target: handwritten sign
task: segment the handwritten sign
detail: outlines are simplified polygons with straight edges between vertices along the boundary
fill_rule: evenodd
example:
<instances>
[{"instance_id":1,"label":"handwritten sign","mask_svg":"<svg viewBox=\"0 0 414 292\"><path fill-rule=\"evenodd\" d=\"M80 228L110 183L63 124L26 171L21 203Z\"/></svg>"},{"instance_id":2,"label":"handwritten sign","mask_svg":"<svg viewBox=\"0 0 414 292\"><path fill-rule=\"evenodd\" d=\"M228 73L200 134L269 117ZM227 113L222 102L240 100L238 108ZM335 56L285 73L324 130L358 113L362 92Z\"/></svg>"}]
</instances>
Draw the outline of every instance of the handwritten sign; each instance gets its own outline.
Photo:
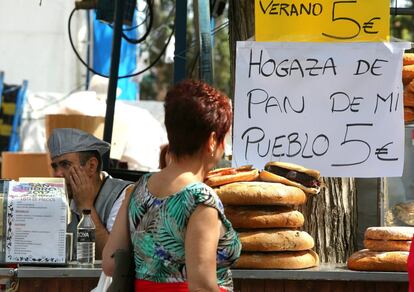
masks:
<instances>
[{"instance_id":1,"label":"handwritten sign","mask_svg":"<svg viewBox=\"0 0 414 292\"><path fill-rule=\"evenodd\" d=\"M390 0L350 0L346 1L318 0L255 0L255 30L256 41L301 41L318 42L359 41L384 41L389 39L389 18Z\"/></svg>"},{"instance_id":2,"label":"handwritten sign","mask_svg":"<svg viewBox=\"0 0 414 292\"><path fill-rule=\"evenodd\" d=\"M55 264L64 264L66 259L65 253L66 249L66 235L67 207L65 189L64 183L37 183L19 182L11 181L9 185L7 203L6 257L5 262L18 263Z\"/></svg>"},{"instance_id":3,"label":"handwritten sign","mask_svg":"<svg viewBox=\"0 0 414 292\"><path fill-rule=\"evenodd\" d=\"M296 163L312 168L320 170L322 175L338 177L362 177L401 176L404 158L404 137L402 85L401 76L403 50L409 47L409 43L272 43L238 42L237 47L233 142L233 166L252 164L261 170L268 161L284 161Z\"/></svg>"}]
</instances>

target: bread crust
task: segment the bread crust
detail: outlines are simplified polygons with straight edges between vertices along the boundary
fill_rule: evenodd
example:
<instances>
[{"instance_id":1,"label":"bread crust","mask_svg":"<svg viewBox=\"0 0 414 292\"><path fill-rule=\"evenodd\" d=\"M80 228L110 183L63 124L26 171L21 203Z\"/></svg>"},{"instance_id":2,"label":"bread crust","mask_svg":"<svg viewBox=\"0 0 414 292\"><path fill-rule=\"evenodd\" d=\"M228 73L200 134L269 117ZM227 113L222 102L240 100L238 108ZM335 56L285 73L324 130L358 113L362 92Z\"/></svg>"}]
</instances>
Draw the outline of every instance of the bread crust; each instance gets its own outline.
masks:
<instances>
[{"instance_id":1,"label":"bread crust","mask_svg":"<svg viewBox=\"0 0 414 292\"><path fill-rule=\"evenodd\" d=\"M404 106L404 121L406 122L410 122L414 120L414 108L410 107Z\"/></svg>"},{"instance_id":2,"label":"bread crust","mask_svg":"<svg viewBox=\"0 0 414 292\"><path fill-rule=\"evenodd\" d=\"M406 225L414 226L414 201L407 201L399 203L395 204L392 208L392 215L393 215L399 220Z\"/></svg>"},{"instance_id":3,"label":"bread crust","mask_svg":"<svg viewBox=\"0 0 414 292\"><path fill-rule=\"evenodd\" d=\"M305 231L282 229L265 229L263 230L259 230L239 232L239 236L242 246L242 251L259 251L263 252L274 251L301 251L310 249L314 247L314 239Z\"/></svg>"},{"instance_id":4,"label":"bread crust","mask_svg":"<svg viewBox=\"0 0 414 292\"><path fill-rule=\"evenodd\" d=\"M370 271L407 271L407 266L408 256L409 252L405 251L388 251L384 252L372 251L365 249L356 252L349 257L347 264L348 268L353 270Z\"/></svg>"},{"instance_id":5,"label":"bread crust","mask_svg":"<svg viewBox=\"0 0 414 292\"><path fill-rule=\"evenodd\" d=\"M411 241L405 240L380 240L364 239L364 247L372 251L409 251L410 249Z\"/></svg>"},{"instance_id":6,"label":"bread crust","mask_svg":"<svg viewBox=\"0 0 414 292\"><path fill-rule=\"evenodd\" d=\"M311 194L317 194L320 192L320 188L310 188L306 187L301 184L283 177L264 170L260 172L259 176L262 181L280 183L285 185L292 186L299 188L305 192Z\"/></svg>"},{"instance_id":7,"label":"bread crust","mask_svg":"<svg viewBox=\"0 0 414 292\"><path fill-rule=\"evenodd\" d=\"M410 83L413 78L414 80L414 65L404 65L403 68L402 72L402 76L403 84L406 85Z\"/></svg>"},{"instance_id":8,"label":"bread crust","mask_svg":"<svg viewBox=\"0 0 414 292\"><path fill-rule=\"evenodd\" d=\"M319 265L319 257L315 252L311 250L306 251L286 252L253 253L242 253L239 259L236 263L235 268L244 269L304 269L314 267Z\"/></svg>"},{"instance_id":9,"label":"bread crust","mask_svg":"<svg viewBox=\"0 0 414 292\"><path fill-rule=\"evenodd\" d=\"M266 163L265 167L270 165L280 167L286 169L293 170L307 174L317 179L321 178L320 177L320 173L318 170L310 169L307 168L303 166L291 163L285 162L272 161L267 163Z\"/></svg>"},{"instance_id":10,"label":"bread crust","mask_svg":"<svg viewBox=\"0 0 414 292\"><path fill-rule=\"evenodd\" d=\"M384 240L411 240L413 236L414 232L414 227L396 226L388 226L386 227L370 227L366 229L364 237L365 239Z\"/></svg>"},{"instance_id":11,"label":"bread crust","mask_svg":"<svg viewBox=\"0 0 414 292\"><path fill-rule=\"evenodd\" d=\"M410 92L414 92L414 80L411 80L410 83L405 86L404 91L405 94L405 91Z\"/></svg>"},{"instance_id":12,"label":"bread crust","mask_svg":"<svg viewBox=\"0 0 414 292\"><path fill-rule=\"evenodd\" d=\"M411 88L410 90L405 89L403 95L403 103L405 107L414 107L414 91L413 92ZM411 86L414 89L414 79L406 86L409 87Z\"/></svg>"},{"instance_id":13,"label":"bread crust","mask_svg":"<svg viewBox=\"0 0 414 292\"><path fill-rule=\"evenodd\" d=\"M298 188L277 183L253 181L255 182L237 182L224 185L215 190L223 203L223 204L234 205L298 205L306 202L306 196L304 192Z\"/></svg>"},{"instance_id":14,"label":"bread crust","mask_svg":"<svg viewBox=\"0 0 414 292\"><path fill-rule=\"evenodd\" d=\"M414 63L414 53L404 53L403 56L403 65L413 65Z\"/></svg>"},{"instance_id":15,"label":"bread crust","mask_svg":"<svg viewBox=\"0 0 414 292\"><path fill-rule=\"evenodd\" d=\"M234 182L247 181L253 181L258 178L259 173L258 169L254 168L250 170L237 171L239 172L232 174L215 176L210 178L207 177L205 181L203 182L205 183L211 187L215 187L227 184Z\"/></svg>"},{"instance_id":16,"label":"bread crust","mask_svg":"<svg viewBox=\"0 0 414 292\"><path fill-rule=\"evenodd\" d=\"M227 218L232 224L234 228L259 228L257 229L266 228L299 228L303 226L304 222L304 217L302 213L296 210L274 206L269 207L261 206L260 207L254 206L225 206L225 214Z\"/></svg>"}]
</instances>

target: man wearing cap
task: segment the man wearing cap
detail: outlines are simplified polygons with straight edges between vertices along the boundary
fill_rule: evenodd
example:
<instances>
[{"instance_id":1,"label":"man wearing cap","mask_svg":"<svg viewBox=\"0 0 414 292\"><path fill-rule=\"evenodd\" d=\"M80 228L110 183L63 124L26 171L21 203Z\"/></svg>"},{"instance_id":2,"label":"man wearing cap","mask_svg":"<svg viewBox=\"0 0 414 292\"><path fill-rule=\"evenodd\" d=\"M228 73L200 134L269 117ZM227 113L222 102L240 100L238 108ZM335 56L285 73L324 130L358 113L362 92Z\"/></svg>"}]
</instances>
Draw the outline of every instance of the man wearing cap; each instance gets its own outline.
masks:
<instances>
[{"instance_id":1,"label":"man wearing cap","mask_svg":"<svg viewBox=\"0 0 414 292\"><path fill-rule=\"evenodd\" d=\"M55 177L63 177L65 178L72 214L72 219L68 227L68 232L72 232L76 237L76 228L84 209L90 209L93 221L95 225L96 241L96 258L100 260L102 251L111 230L117 214L125 195L125 191L127 187L131 182L113 178L105 172L101 171L102 165L102 155L110 150L110 144L97 138L92 135L77 129L67 128L54 129L48 140L48 147L52 161L51 165L53 169L53 173ZM76 243L73 248L76 249Z\"/></svg>"}]
</instances>

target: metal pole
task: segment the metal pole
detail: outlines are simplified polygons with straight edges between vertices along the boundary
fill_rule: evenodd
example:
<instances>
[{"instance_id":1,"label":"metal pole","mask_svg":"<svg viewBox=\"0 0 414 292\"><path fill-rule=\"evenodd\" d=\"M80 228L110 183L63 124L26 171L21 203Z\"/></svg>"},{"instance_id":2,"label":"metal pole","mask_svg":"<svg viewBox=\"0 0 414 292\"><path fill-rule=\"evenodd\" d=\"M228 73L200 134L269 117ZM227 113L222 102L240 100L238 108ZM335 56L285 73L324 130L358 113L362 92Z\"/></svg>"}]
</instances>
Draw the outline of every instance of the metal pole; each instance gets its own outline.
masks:
<instances>
[{"instance_id":1,"label":"metal pole","mask_svg":"<svg viewBox=\"0 0 414 292\"><path fill-rule=\"evenodd\" d=\"M393 15L414 15L414 8L399 8L393 7L395 8L390 8L390 14Z\"/></svg>"},{"instance_id":2,"label":"metal pole","mask_svg":"<svg viewBox=\"0 0 414 292\"><path fill-rule=\"evenodd\" d=\"M91 53L91 29L92 24L91 19L91 12L90 10L86 10L85 13L86 13L87 21L87 49L86 56L87 60L86 62L90 67ZM86 75L85 90L88 90L89 85L90 81L90 75L92 73L88 70L86 70Z\"/></svg>"},{"instance_id":3,"label":"metal pole","mask_svg":"<svg viewBox=\"0 0 414 292\"><path fill-rule=\"evenodd\" d=\"M119 69L122 34L122 29L124 10L125 4L125 0L115 0L115 6L114 15L115 15L113 31L112 49L109 82L107 97L107 102L105 120L103 139L110 144L112 139L113 121L114 113L115 109L116 95L117 86ZM103 169L106 170L109 168L109 152L103 155Z\"/></svg>"},{"instance_id":4,"label":"metal pole","mask_svg":"<svg viewBox=\"0 0 414 292\"><path fill-rule=\"evenodd\" d=\"M187 27L186 29L187 19L187 0L180 0L176 1L176 5L175 14L176 14L175 21L175 42L174 65L174 83L177 83L182 80L186 77L186 33Z\"/></svg>"},{"instance_id":5,"label":"metal pole","mask_svg":"<svg viewBox=\"0 0 414 292\"><path fill-rule=\"evenodd\" d=\"M212 51L211 44L211 36L210 13L210 0L198 0L198 18L200 34L199 36L200 48L200 79L212 85L213 79Z\"/></svg>"}]
</instances>

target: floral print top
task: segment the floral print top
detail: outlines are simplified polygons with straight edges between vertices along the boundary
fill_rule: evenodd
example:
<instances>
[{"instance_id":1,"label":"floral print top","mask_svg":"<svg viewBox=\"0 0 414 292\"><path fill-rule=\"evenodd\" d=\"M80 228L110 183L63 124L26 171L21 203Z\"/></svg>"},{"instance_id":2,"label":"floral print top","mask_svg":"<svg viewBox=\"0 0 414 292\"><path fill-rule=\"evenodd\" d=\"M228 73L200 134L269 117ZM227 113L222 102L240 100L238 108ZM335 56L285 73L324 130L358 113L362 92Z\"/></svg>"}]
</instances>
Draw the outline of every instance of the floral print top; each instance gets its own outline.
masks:
<instances>
[{"instance_id":1,"label":"floral print top","mask_svg":"<svg viewBox=\"0 0 414 292\"><path fill-rule=\"evenodd\" d=\"M185 237L187 224L191 215L198 205L201 204L212 207L218 210L219 216L226 230L223 236L219 239L216 258L217 262L217 275L218 285L232 292L233 288L230 266L240 257L241 244L237 235L230 222L226 219L221 201L213 190L203 183L194 183L188 185L178 192L168 197L160 199L152 195L147 188L147 181L151 174L142 176L132 194L129 206L129 218L131 238L134 250L135 270L135 279L147 280L157 282L186 282L185 251Z\"/></svg>"}]
</instances>

